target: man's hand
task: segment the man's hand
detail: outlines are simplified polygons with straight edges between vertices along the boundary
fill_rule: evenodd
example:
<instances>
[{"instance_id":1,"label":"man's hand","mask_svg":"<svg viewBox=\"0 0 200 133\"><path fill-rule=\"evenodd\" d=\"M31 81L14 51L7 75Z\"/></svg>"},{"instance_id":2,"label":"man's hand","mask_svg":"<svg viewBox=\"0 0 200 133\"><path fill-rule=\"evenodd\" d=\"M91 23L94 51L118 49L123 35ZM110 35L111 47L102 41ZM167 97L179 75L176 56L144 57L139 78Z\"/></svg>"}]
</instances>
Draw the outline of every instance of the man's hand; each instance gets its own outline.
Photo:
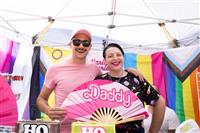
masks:
<instances>
[{"instance_id":1,"label":"man's hand","mask_svg":"<svg viewBox=\"0 0 200 133\"><path fill-rule=\"evenodd\" d=\"M47 113L48 117L52 120L60 120L64 119L67 113L65 112L67 111L62 108L54 107L56 108L50 108Z\"/></svg>"},{"instance_id":2,"label":"man's hand","mask_svg":"<svg viewBox=\"0 0 200 133\"><path fill-rule=\"evenodd\" d=\"M137 70L133 68L128 68L128 70L127 68L128 72L135 74L134 75L139 77L140 81L144 82L144 76Z\"/></svg>"}]
</instances>

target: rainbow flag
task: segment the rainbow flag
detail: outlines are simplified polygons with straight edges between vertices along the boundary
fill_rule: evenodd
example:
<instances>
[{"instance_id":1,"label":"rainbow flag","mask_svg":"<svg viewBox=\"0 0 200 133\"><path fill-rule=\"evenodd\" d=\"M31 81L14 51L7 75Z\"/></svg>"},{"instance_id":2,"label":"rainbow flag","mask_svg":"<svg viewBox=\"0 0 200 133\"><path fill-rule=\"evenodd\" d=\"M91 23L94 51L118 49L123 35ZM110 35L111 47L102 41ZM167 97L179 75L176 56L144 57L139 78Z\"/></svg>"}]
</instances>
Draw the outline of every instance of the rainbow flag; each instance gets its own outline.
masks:
<instances>
[{"instance_id":1,"label":"rainbow flag","mask_svg":"<svg viewBox=\"0 0 200 133\"><path fill-rule=\"evenodd\" d=\"M168 106L174 110L175 110L181 122L188 119L195 119L200 126L200 97L199 98L200 92L200 50L198 46L193 46L195 47L191 47L175 49L163 52L158 52L153 54L147 55L142 55L131 53L125 53L125 68L132 67L138 69L145 77L150 83L156 85L160 90L161 94L165 99Z\"/></svg>"},{"instance_id":2,"label":"rainbow flag","mask_svg":"<svg viewBox=\"0 0 200 133\"><path fill-rule=\"evenodd\" d=\"M175 110L181 122L191 118L196 120L196 121L200 126L200 96L199 98L200 92L200 79L199 75L200 71L200 50L199 46L195 46L193 47L181 48L169 51L165 51L164 54L164 60L165 60L164 64L165 80L168 103L169 107Z\"/></svg>"},{"instance_id":3,"label":"rainbow flag","mask_svg":"<svg viewBox=\"0 0 200 133\"><path fill-rule=\"evenodd\" d=\"M145 79L150 83L153 84L159 88L162 95L167 102L166 90L165 85L165 81L164 79L165 77L163 69L163 53L161 52L159 52L154 54L148 55L141 55L133 53L125 53L125 59L124 64L125 68L135 68L144 75Z\"/></svg>"}]
</instances>

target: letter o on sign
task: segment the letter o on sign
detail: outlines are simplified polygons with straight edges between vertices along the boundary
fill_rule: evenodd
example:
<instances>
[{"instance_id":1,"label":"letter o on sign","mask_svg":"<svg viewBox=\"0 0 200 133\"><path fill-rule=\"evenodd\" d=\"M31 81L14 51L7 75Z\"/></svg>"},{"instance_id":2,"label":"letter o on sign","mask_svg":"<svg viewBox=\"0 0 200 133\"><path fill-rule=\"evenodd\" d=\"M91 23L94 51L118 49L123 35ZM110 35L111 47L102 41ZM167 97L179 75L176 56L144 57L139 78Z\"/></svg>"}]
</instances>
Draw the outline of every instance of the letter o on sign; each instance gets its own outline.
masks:
<instances>
[{"instance_id":1,"label":"letter o on sign","mask_svg":"<svg viewBox=\"0 0 200 133\"><path fill-rule=\"evenodd\" d=\"M45 133L49 133L48 128L46 125L39 125L36 129L36 133ZM43 132L41 132L41 131L42 131Z\"/></svg>"}]
</instances>

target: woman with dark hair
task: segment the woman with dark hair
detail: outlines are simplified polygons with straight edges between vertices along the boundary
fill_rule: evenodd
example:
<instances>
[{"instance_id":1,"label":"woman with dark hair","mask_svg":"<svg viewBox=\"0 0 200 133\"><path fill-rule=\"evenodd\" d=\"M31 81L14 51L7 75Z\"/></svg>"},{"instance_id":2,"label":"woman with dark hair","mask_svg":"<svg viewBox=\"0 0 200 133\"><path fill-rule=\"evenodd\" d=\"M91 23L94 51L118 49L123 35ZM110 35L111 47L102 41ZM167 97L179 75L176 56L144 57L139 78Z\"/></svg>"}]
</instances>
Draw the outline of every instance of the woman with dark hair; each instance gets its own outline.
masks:
<instances>
[{"instance_id":1,"label":"woman with dark hair","mask_svg":"<svg viewBox=\"0 0 200 133\"><path fill-rule=\"evenodd\" d=\"M124 59L124 52L120 45L119 45L115 43L110 43L104 48L103 53L104 60L107 65L108 71L107 73L101 75L96 77L95 79L104 79L113 81L118 82L129 88L129 89L135 93L142 102L152 106L155 110L155 111L152 116L152 122L150 126L149 132L152 133L157 133L159 130L161 126L163 119L165 111L165 102L161 95L145 80L143 82L139 80L139 78L133 74L123 69ZM144 133L144 129L142 125L142 120L137 120L139 121L134 121L121 124L117 125L116 128L116 132L119 133Z\"/></svg>"}]
</instances>

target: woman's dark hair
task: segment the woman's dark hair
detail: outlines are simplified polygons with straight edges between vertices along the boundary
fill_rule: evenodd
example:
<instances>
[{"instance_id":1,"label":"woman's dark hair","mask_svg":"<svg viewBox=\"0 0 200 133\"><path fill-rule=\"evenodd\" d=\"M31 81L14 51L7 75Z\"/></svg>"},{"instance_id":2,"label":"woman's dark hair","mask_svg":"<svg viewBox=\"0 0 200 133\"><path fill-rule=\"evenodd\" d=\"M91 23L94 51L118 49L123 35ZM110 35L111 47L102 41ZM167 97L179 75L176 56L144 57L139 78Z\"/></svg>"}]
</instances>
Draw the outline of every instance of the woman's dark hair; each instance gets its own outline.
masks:
<instances>
[{"instance_id":1,"label":"woman's dark hair","mask_svg":"<svg viewBox=\"0 0 200 133\"><path fill-rule=\"evenodd\" d=\"M123 55L124 57L124 52L122 48L119 44L115 43L111 43L107 45L103 50L103 58L107 57L106 56L106 54L105 53L108 48L115 47L119 49Z\"/></svg>"}]
</instances>

